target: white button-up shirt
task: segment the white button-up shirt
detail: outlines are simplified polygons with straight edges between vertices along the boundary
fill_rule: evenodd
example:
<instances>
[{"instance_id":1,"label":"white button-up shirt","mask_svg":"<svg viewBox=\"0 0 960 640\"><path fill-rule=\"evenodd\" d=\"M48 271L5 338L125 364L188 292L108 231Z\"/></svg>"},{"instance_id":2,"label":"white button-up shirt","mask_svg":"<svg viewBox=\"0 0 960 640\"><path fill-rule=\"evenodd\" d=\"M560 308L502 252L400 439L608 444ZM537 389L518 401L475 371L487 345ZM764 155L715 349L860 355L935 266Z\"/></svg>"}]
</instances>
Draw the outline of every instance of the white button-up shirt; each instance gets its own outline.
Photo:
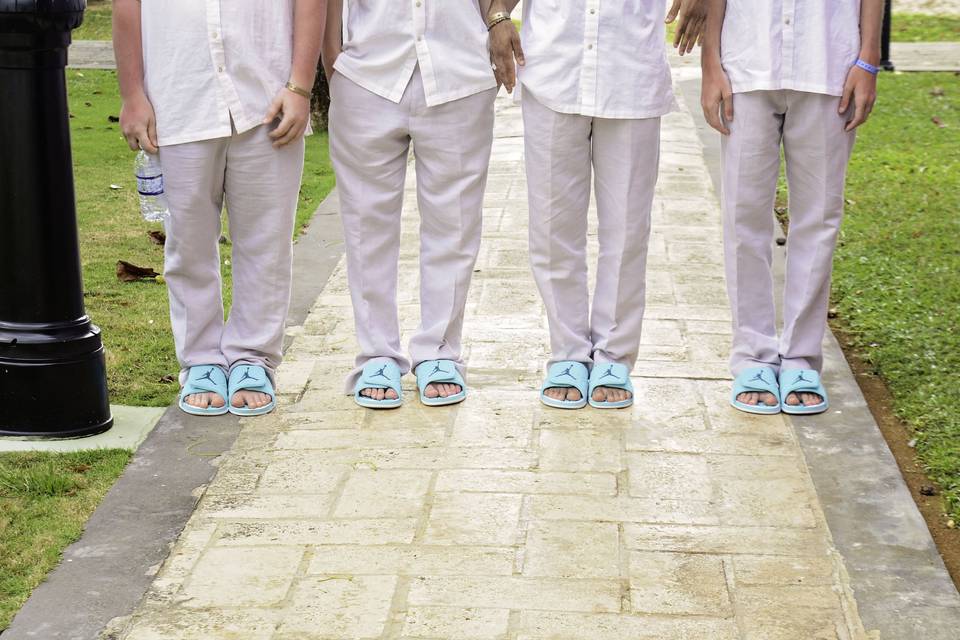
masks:
<instances>
[{"instance_id":1,"label":"white button-up shirt","mask_svg":"<svg viewBox=\"0 0 960 640\"><path fill-rule=\"evenodd\" d=\"M784 89L840 96L848 73L858 57L860 46L860 0L727 0L721 39L721 61L735 93Z\"/></svg>"},{"instance_id":2,"label":"white button-up shirt","mask_svg":"<svg viewBox=\"0 0 960 640\"><path fill-rule=\"evenodd\" d=\"M273 99L290 78L293 50L293 0L232 0L221 9L221 0L141 0L141 20L145 90L156 112L158 143L164 146L229 136L252 129L261 124Z\"/></svg>"},{"instance_id":3,"label":"white button-up shirt","mask_svg":"<svg viewBox=\"0 0 960 640\"><path fill-rule=\"evenodd\" d=\"M557 112L605 118L646 118L662 116L675 108L670 69L665 55L665 0L524 0L521 40L527 63L518 76L523 90L530 93L541 103Z\"/></svg>"},{"instance_id":4,"label":"white button-up shirt","mask_svg":"<svg viewBox=\"0 0 960 640\"><path fill-rule=\"evenodd\" d=\"M399 103L415 69L419 64L427 106L434 106L469 96L496 87L496 81L490 62L487 29L477 0L344 0L343 46L334 66L337 72L364 88L388 100Z\"/></svg>"}]
</instances>

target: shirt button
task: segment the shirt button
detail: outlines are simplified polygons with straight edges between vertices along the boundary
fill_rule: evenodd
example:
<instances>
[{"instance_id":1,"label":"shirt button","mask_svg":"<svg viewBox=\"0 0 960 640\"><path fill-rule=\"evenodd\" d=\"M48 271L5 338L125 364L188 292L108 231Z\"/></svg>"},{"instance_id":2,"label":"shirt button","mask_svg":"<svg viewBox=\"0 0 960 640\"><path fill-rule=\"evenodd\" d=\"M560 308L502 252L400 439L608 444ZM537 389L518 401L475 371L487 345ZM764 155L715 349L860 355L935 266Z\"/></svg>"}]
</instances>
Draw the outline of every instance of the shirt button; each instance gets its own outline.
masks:
<instances>
[{"instance_id":1,"label":"shirt button","mask_svg":"<svg viewBox=\"0 0 960 640\"><path fill-rule=\"evenodd\" d=\"M224 71L224 67L221 66L217 68L218 73L223 73Z\"/></svg>"},{"instance_id":2,"label":"shirt button","mask_svg":"<svg viewBox=\"0 0 960 640\"><path fill-rule=\"evenodd\" d=\"M418 1L414 4L416 4L416 7L420 7L422 2Z\"/></svg>"},{"instance_id":3,"label":"shirt button","mask_svg":"<svg viewBox=\"0 0 960 640\"><path fill-rule=\"evenodd\" d=\"M790 25L791 23L791 22L790 18L785 18L784 22L786 25Z\"/></svg>"},{"instance_id":4,"label":"shirt button","mask_svg":"<svg viewBox=\"0 0 960 640\"><path fill-rule=\"evenodd\" d=\"M216 40L217 39L219 35L217 32L213 32L211 35L214 40Z\"/></svg>"},{"instance_id":5,"label":"shirt button","mask_svg":"<svg viewBox=\"0 0 960 640\"><path fill-rule=\"evenodd\" d=\"M593 44L589 44L587 48L590 50L594 49L593 48Z\"/></svg>"},{"instance_id":6,"label":"shirt button","mask_svg":"<svg viewBox=\"0 0 960 640\"><path fill-rule=\"evenodd\" d=\"M591 16L592 15L596 13L596 10L595 9L591 9L590 12Z\"/></svg>"}]
</instances>

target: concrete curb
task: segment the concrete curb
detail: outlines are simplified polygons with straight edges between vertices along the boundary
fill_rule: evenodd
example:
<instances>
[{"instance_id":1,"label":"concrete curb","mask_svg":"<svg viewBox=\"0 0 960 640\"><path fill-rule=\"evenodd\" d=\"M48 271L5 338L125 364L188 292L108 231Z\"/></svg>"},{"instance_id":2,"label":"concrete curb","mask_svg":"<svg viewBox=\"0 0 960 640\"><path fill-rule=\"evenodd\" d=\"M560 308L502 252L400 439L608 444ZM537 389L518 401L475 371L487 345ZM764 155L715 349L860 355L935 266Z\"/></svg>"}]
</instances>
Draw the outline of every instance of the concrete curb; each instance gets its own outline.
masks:
<instances>
[{"instance_id":1,"label":"concrete curb","mask_svg":"<svg viewBox=\"0 0 960 640\"><path fill-rule=\"evenodd\" d=\"M170 406L138 450L134 458L87 523L83 536L65 550L62 562L33 593L6 631L1 633L3 640L96 640L112 619L129 615L135 610L194 510L199 497L216 472L220 455L231 448L241 428L237 417L193 418ZM335 188L318 208L308 230L296 244L294 254L294 291L288 326L300 326L339 261L343 248Z\"/></svg>"}]
</instances>

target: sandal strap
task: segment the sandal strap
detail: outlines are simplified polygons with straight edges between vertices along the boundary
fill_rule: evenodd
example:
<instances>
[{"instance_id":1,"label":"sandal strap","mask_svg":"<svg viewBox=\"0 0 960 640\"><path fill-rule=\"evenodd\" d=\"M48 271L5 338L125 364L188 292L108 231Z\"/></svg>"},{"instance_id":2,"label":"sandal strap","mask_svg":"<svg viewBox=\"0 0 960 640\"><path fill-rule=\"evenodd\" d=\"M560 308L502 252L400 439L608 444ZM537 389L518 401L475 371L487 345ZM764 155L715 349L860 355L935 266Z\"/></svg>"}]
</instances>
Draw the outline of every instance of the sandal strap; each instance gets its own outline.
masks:
<instances>
[{"instance_id":1,"label":"sandal strap","mask_svg":"<svg viewBox=\"0 0 960 640\"><path fill-rule=\"evenodd\" d=\"M543 389L552 388L574 388L580 391L581 395L585 395L589 384L589 373L586 366L583 363L574 361L562 361L553 364L549 368L547 377L543 384Z\"/></svg>"},{"instance_id":2,"label":"sandal strap","mask_svg":"<svg viewBox=\"0 0 960 640\"><path fill-rule=\"evenodd\" d=\"M605 364L595 364L590 376L589 388L589 392L591 396L597 387L604 387L615 388L633 391L633 386L629 374L629 370L625 365L614 363L607 363Z\"/></svg>"},{"instance_id":3,"label":"sandal strap","mask_svg":"<svg viewBox=\"0 0 960 640\"><path fill-rule=\"evenodd\" d=\"M188 373L188 377L180 393L181 398L199 393L215 393L226 398L227 386L227 379L225 374L218 366L212 365L198 365L190 368Z\"/></svg>"},{"instance_id":4,"label":"sandal strap","mask_svg":"<svg viewBox=\"0 0 960 640\"><path fill-rule=\"evenodd\" d=\"M735 397L742 393L759 392L768 392L779 398L780 389L777 383L777 378L772 368L768 367L753 367L741 371L736 377L733 391Z\"/></svg>"},{"instance_id":5,"label":"sandal strap","mask_svg":"<svg viewBox=\"0 0 960 640\"><path fill-rule=\"evenodd\" d=\"M450 360L431 360L422 362L416 367L415 371L418 387L422 393L426 386L432 383L446 383L455 384L464 389L465 383L454 362Z\"/></svg>"},{"instance_id":6,"label":"sandal strap","mask_svg":"<svg viewBox=\"0 0 960 640\"><path fill-rule=\"evenodd\" d=\"M271 381L264 368L258 365L248 365L243 364L235 366L231 372L229 382L230 396L241 390L253 390L268 394L272 397L274 396L274 390Z\"/></svg>"},{"instance_id":7,"label":"sandal strap","mask_svg":"<svg viewBox=\"0 0 960 640\"><path fill-rule=\"evenodd\" d=\"M817 371L808 369L791 369L781 371L780 376L780 391L783 397L787 396L791 393L813 393L825 397L820 375Z\"/></svg>"},{"instance_id":8,"label":"sandal strap","mask_svg":"<svg viewBox=\"0 0 960 640\"><path fill-rule=\"evenodd\" d=\"M402 395L402 387L401 382L402 374L399 368L395 363L391 362L373 361L375 362L368 362L363 368L361 374L355 388L355 393L359 393L362 389L393 389L398 395L398 397Z\"/></svg>"}]
</instances>

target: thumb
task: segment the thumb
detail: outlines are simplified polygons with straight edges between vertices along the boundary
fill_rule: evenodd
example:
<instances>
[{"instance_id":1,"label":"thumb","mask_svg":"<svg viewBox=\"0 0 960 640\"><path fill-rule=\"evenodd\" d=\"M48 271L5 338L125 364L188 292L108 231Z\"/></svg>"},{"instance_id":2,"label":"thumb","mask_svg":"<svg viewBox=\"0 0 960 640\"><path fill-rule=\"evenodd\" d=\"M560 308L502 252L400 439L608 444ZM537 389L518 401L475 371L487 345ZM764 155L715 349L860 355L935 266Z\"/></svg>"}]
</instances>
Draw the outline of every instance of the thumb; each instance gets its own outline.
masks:
<instances>
[{"instance_id":1,"label":"thumb","mask_svg":"<svg viewBox=\"0 0 960 640\"><path fill-rule=\"evenodd\" d=\"M842 114L848 110L853 93L852 83L848 82L844 87L838 111Z\"/></svg>"},{"instance_id":2,"label":"thumb","mask_svg":"<svg viewBox=\"0 0 960 640\"><path fill-rule=\"evenodd\" d=\"M668 13L665 20L666 24L672 23L676 18L679 12L681 5L681 0L674 0Z\"/></svg>"},{"instance_id":3,"label":"thumb","mask_svg":"<svg viewBox=\"0 0 960 640\"><path fill-rule=\"evenodd\" d=\"M733 94L729 93L723 96L723 101L724 115L725 119L729 122L734 119L734 115Z\"/></svg>"},{"instance_id":4,"label":"thumb","mask_svg":"<svg viewBox=\"0 0 960 640\"><path fill-rule=\"evenodd\" d=\"M282 97L279 93L274 99L263 121L263 124L268 124L274 121L279 115L282 109L283 102Z\"/></svg>"},{"instance_id":5,"label":"thumb","mask_svg":"<svg viewBox=\"0 0 960 640\"><path fill-rule=\"evenodd\" d=\"M521 66L525 66L525 58L520 39L517 36L514 42L514 54L518 64Z\"/></svg>"}]
</instances>

